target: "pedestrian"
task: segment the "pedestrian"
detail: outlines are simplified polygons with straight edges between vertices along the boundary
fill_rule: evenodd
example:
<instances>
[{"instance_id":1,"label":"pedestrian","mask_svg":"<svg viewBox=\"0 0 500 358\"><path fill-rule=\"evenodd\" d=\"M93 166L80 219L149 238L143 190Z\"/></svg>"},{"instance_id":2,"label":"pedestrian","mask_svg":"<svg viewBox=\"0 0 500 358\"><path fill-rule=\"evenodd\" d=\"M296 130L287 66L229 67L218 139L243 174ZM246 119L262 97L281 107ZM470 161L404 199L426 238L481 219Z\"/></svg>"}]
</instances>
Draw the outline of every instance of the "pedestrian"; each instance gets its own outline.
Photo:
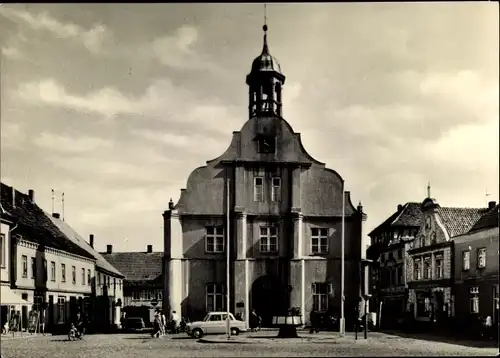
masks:
<instances>
[{"instance_id":1,"label":"pedestrian","mask_svg":"<svg viewBox=\"0 0 500 358\"><path fill-rule=\"evenodd\" d=\"M254 309L252 309L252 311L250 315L250 327L252 332L258 331L257 330L259 327L260 329L261 319L260 317L259 317Z\"/></svg>"},{"instance_id":2,"label":"pedestrian","mask_svg":"<svg viewBox=\"0 0 500 358\"><path fill-rule=\"evenodd\" d=\"M310 329L310 333L318 333L319 331L319 313L313 310L310 313L310 323L311 325Z\"/></svg>"},{"instance_id":3,"label":"pedestrian","mask_svg":"<svg viewBox=\"0 0 500 358\"><path fill-rule=\"evenodd\" d=\"M172 333L176 333L178 325L180 320L178 315L175 310L173 311L172 312L171 317Z\"/></svg>"},{"instance_id":4,"label":"pedestrian","mask_svg":"<svg viewBox=\"0 0 500 358\"><path fill-rule=\"evenodd\" d=\"M153 332L152 337L155 338L159 338L161 333L160 329L161 321L158 311L156 311L154 316L153 327Z\"/></svg>"},{"instance_id":5,"label":"pedestrian","mask_svg":"<svg viewBox=\"0 0 500 358\"><path fill-rule=\"evenodd\" d=\"M166 335L166 317L163 311L160 311L161 330L162 337Z\"/></svg>"},{"instance_id":6,"label":"pedestrian","mask_svg":"<svg viewBox=\"0 0 500 358\"><path fill-rule=\"evenodd\" d=\"M493 335L492 333L492 329L493 323L492 325L492 320L491 316L488 315L485 320L485 328L486 338L491 339L492 339Z\"/></svg>"}]
</instances>

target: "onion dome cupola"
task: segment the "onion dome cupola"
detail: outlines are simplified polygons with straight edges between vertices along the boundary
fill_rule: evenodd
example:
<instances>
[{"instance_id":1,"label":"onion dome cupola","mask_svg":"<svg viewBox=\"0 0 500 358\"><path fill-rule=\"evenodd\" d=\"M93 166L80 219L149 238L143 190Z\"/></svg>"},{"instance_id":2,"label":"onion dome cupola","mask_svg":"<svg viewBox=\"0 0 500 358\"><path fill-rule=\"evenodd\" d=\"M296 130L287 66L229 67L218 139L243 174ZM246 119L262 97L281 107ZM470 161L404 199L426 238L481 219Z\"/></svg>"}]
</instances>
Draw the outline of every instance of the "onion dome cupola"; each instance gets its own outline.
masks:
<instances>
[{"instance_id":1,"label":"onion dome cupola","mask_svg":"<svg viewBox=\"0 0 500 358\"><path fill-rule=\"evenodd\" d=\"M267 25L263 25L264 37L262 53L252 61L251 72L247 75L246 82L249 87L249 118L265 115L266 116L273 115L282 116L282 90L285 80L285 76L281 73L281 69L277 59L270 55L267 41Z\"/></svg>"}]
</instances>

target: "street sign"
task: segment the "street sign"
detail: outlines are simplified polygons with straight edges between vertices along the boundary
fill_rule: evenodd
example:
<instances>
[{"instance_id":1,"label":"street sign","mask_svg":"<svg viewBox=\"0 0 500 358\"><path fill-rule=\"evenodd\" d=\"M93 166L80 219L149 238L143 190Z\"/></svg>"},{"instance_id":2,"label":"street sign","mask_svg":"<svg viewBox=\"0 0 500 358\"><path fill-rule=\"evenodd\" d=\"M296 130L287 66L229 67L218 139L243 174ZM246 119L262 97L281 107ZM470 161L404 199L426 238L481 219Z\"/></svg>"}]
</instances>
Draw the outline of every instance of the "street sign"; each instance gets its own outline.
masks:
<instances>
[{"instance_id":1,"label":"street sign","mask_svg":"<svg viewBox=\"0 0 500 358\"><path fill-rule=\"evenodd\" d=\"M158 305L158 300L156 299L152 299L151 301L151 305L154 307Z\"/></svg>"}]
</instances>

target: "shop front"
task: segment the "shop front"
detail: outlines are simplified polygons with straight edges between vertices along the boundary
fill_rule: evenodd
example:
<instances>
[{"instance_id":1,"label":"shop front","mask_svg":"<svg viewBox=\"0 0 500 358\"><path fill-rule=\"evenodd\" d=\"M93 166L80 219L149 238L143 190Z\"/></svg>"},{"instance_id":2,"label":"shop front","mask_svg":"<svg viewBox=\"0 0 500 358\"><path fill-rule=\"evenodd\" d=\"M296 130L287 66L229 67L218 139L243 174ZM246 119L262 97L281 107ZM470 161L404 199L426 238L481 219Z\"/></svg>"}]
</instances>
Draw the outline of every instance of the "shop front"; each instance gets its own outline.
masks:
<instances>
[{"instance_id":1,"label":"shop front","mask_svg":"<svg viewBox=\"0 0 500 358\"><path fill-rule=\"evenodd\" d=\"M419 322L425 325L429 325L433 327L444 327L448 325L448 321L452 314L451 299L452 301L451 290L451 282L430 283L426 282L412 282L408 285L410 286L409 301L410 311L413 311L415 321Z\"/></svg>"}]
</instances>

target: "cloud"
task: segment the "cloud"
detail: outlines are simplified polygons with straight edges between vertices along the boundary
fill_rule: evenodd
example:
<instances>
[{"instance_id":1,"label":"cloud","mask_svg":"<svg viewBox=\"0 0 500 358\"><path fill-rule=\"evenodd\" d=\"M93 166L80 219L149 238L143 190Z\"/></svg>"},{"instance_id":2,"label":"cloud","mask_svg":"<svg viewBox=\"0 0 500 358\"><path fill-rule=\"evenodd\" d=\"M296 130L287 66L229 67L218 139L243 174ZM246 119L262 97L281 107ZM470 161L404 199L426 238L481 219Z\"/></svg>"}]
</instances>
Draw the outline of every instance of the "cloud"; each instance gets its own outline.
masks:
<instances>
[{"instance_id":1,"label":"cloud","mask_svg":"<svg viewBox=\"0 0 500 358\"><path fill-rule=\"evenodd\" d=\"M15 59L19 59L23 57L19 49L12 47L8 46L10 47L2 47L1 50L2 55L8 57L6 58Z\"/></svg>"},{"instance_id":2,"label":"cloud","mask_svg":"<svg viewBox=\"0 0 500 358\"><path fill-rule=\"evenodd\" d=\"M87 29L79 25L69 22L65 23L54 18L47 12L41 12L34 14L28 11L20 10L10 7L0 7L0 15L19 23L27 26L36 32L47 32L51 34L56 38L63 39L72 39L81 42L91 53L98 54L105 50L105 41L113 36L105 25L98 23L94 24L91 28Z\"/></svg>"},{"instance_id":3,"label":"cloud","mask_svg":"<svg viewBox=\"0 0 500 358\"><path fill-rule=\"evenodd\" d=\"M112 141L103 139L101 138L84 136L80 137L71 137L48 132L42 132L33 142L40 147L55 151L73 152L73 153L93 151L94 150L104 148L109 148L113 145Z\"/></svg>"},{"instance_id":4,"label":"cloud","mask_svg":"<svg viewBox=\"0 0 500 358\"><path fill-rule=\"evenodd\" d=\"M23 125L18 123L10 123L3 120L0 125L1 139L1 145L2 149L8 148L17 149L22 149L23 145L26 138L24 131Z\"/></svg>"}]
</instances>

